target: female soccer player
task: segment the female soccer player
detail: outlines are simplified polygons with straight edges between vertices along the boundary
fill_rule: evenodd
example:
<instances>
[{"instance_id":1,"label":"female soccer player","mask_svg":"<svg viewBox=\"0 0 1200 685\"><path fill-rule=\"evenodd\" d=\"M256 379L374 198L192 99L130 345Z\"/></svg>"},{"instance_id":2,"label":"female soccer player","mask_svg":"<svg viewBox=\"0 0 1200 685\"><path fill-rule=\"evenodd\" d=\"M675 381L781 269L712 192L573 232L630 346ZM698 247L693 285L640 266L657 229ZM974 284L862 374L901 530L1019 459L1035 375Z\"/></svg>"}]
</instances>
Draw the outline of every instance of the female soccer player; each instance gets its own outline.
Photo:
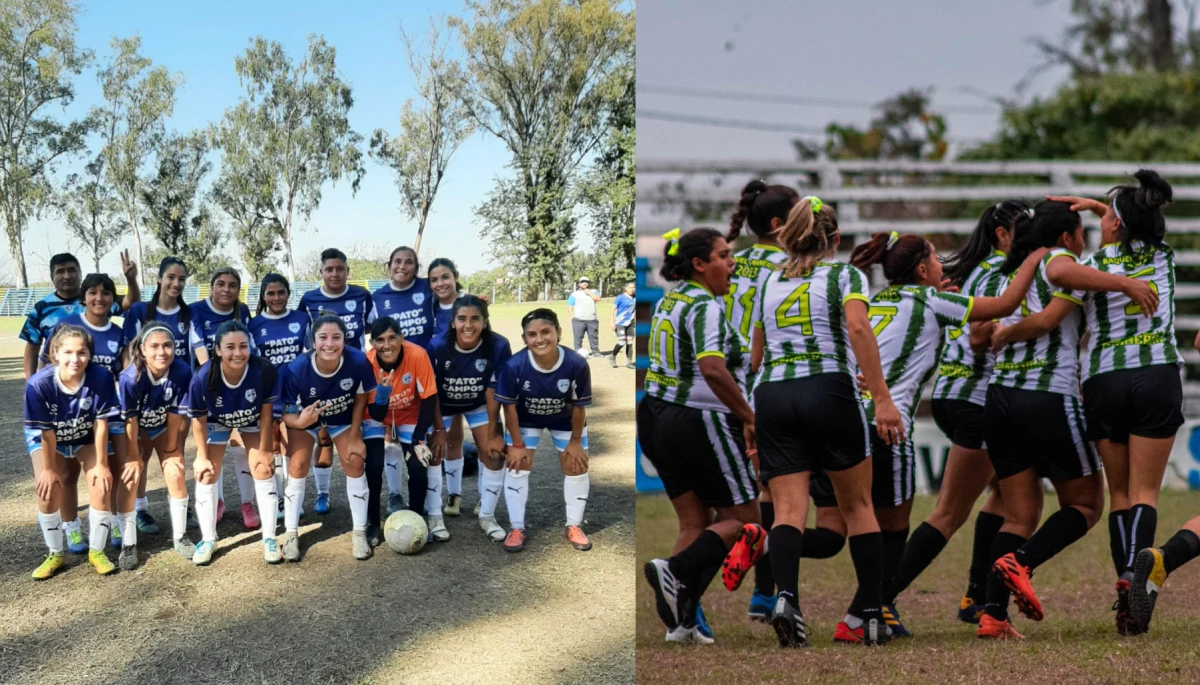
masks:
<instances>
[{"instance_id":1,"label":"female soccer player","mask_svg":"<svg viewBox=\"0 0 1200 685\"><path fill-rule=\"evenodd\" d=\"M947 327L932 395L932 411L937 427L952 441L934 511L912 532L889 587L885 587L884 604L893 612L896 599L942 551L950 538L965 523L981 492L995 479L983 440L982 415L994 357L990 350L992 321L977 321L966 325ZM943 274L949 286L970 297L996 297L1004 288L1006 278L1000 269L1012 244L1012 223L1018 215L1030 211L1029 204L1019 200L1007 200L986 208L964 247L944 261ZM997 488L993 487L975 521L972 558L967 589L959 605L958 620L977 624L983 611L992 542L1004 521L1003 504Z\"/></svg>"},{"instance_id":2,"label":"female soccer player","mask_svg":"<svg viewBox=\"0 0 1200 685\"><path fill-rule=\"evenodd\" d=\"M561 332L556 313L541 307L526 314L521 321L526 349L513 355L499 371L494 398L504 406L508 445L504 491L511 529L504 542L505 551L521 552L526 539L524 515L529 492L529 476L536 448L544 430L549 430L555 448L558 452L564 476L564 496L566 507L566 539L579 551L591 550L591 544L581 527L589 489L587 450L588 446L585 407L591 403L590 371L585 358L560 345Z\"/></svg>"},{"instance_id":3,"label":"female soccer player","mask_svg":"<svg viewBox=\"0 0 1200 685\"><path fill-rule=\"evenodd\" d=\"M847 525L851 555L858 580L858 591L848 614L862 618L861 641L869 645L886 643L888 639L882 613L882 539L871 502L871 462L867 420L854 382L853 369L858 366L875 403L875 425L880 438L888 445L903 443L906 432L882 373L879 352L868 315L865 275L853 266L829 261L840 241L836 218L806 198L795 205L777 237L789 256L783 268L769 275L756 310L751 354L764 363L754 394L762 480L768 483L774 496L776 519L767 539L779 596L771 618L782 647L806 645L806 631L798 601L798 570L808 506L810 471L820 468L830 476L840 511Z\"/></svg>"},{"instance_id":4,"label":"female soccer player","mask_svg":"<svg viewBox=\"0 0 1200 685\"><path fill-rule=\"evenodd\" d=\"M617 357L624 346L626 354L626 368L633 369L637 368L633 359L636 336L635 331L636 283L632 281L626 283L622 292L614 300L611 323L614 331L616 342L610 357L610 364L613 368L617 368Z\"/></svg>"},{"instance_id":5,"label":"female soccer player","mask_svg":"<svg viewBox=\"0 0 1200 685\"><path fill-rule=\"evenodd\" d=\"M451 537L443 522L441 494L441 462L444 454L445 432L441 425L437 385L429 358L425 350L403 339L399 324L395 319L384 317L372 324L372 348L366 354L378 384L368 410L377 430L372 435L364 428L367 445L367 481L370 493L368 514L370 523L368 538L378 540L382 535L379 525L379 509L384 461L384 430L400 445L407 460L409 476L409 509L427 517L430 535L437 541L447 541ZM436 428L430 442L433 448L428 454L417 447L425 443L431 428Z\"/></svg>"},{"instance_id":6,"label":"female soccer player","mask_svg":"<svg viewBox=\"0 0 1200 685\"><path fill-rule=\"evenodd\" d=\"M983 638L1021 638L1009 621L1007 610L1010 590L1016 597L1018 608L1033 621L1042 619L1042 610L1029 579L1031 571L1083 536L1097 522L1104 504L1098 459L1089 440L1079 395L1077 350L1083 321L1078 307L1083 289L1122 292L1149 312L1158 309L1158 297L1146 282L1108 274L1076 263L1085 241L1079 216L1067 203L1044 201L1035 205L1033 215L1017 215L1012 249L1000 270L1010 275L1030 252L1042 247L1054 248L1039 264L1020 311L1003 320L993 334L993 348L999 350L984 409L985 438L1005 508L1005 522L994 541L991 556L996 560L987 588L987 604L976 635ZM1061 507L1037 529L1043 502L1042 477L1052 481ZM1042 310L1047 315L1033 319Z\"/></svg>"},{"instance_id":7,"label":"female soccer player","mask_svg":"<svg viewBox=\"0 0 1200 685\"><path fill-rule=\"evenodd\" d=\"M947 330L976 322L986 322L1012 313L1021 302L1044 251L1032 252L1002 295L977 297L938 291L944 285L942 265L932 244L920 236L895 233L874 233L871 240L856 247L849 262L863 271L880 264L890 286L872 296L868 314L874 326L884 377L904 424L905 439L886 446L876 435L871 441L873 461L872 500L881 530L883 547L883 588L889 588L905 550L915 484L916 454L912 435L921 388L935 369L938 351ZM895 637L911 636L885 594L884 619ZM859 617L851 615L836 627L834 641L859 642L852 630ZM872 419L874 404L867 398L868 421Z\"/></svg>"},{"instance_id":8,"label":"female soccer player","mask_svg":"<svg viewBox=\"0 0 1200 685\"><path fill-rule=\"evenodd\" d=\"M369 488L365 472L366 446L364 442L363 422L369 395L377 385L371 366L363 352L346 344L346 325L340 317L327 314L316 318L311 327L312 349L297 357L283 369L280 407L283 423L287 426L288 478L285 493L285 539L282 554L287 561L299 562L301 555L298 535L299 507L304 497L306 476L312 461L313 449L319 429L325 429L333 441L346 476L347 490L353 525L352 552L356 559L367 559L372 553L367 537Z\"/></svg>"},{"instance_id":9,"label":"female soccer player","mask_svg":"<svg viewBox=\"0 0 1200 685\"><path fill-rule=\"evenodd\" d=\"M157 451L167 488L174 550L184 559L191 560L196 547L186 535L188 504L188 494L185 480L183 427L187 423L179 408L190 387L192 372L188 362L176 356L176 332L161 322L152 322L145 326L131 344L131 364L119 375L119 393L121 417L124 422L130 454L145 455L144 460Z\"/></svg>"},{"instance_id":10,"label":"female soccer player","mask_svg":"<svg viewBox=\"0 0 1200 685\"><path fill-rule=\"evenodd\" d=\"M442 257L435 259L430 263L428 271L428 281L436 302L433 308L434 314L434 320L431 341L444 335L448 329L452 318L451 314L455 301L462 290L462 285L458 282L459 274L455 265L450 259Z\"/></svg>"},{"instance_id":11,"label":"female soccer player","mask_svg":"<svg viewBox=\"0 0 1200 685\"><path fill-rule=\"evenodd\" d=\"M108 464L108 421L119 413L113 377L104 367L90 364L92 341L85 329L75 326L61 326L50 341L51 365L36 372L26 384L24 413L26 446L33 460L39 511L38 518L48 550L48 557L33 573L33 579L46 580L64 565L60 497L64 487L65 459L77 459L85 470L90 502L89 516L90 534L89 562L102 576L116 571L116 567L104 553L110 522L108 499L113 479Z\"/></svg>"},{"instance_id":12,"label":"female soccer player","mask_svg":"<svg viewBox=\"0 0 1200 685\"><path fill-rule=\"evenodd\" d=\"M279 394L278 374L272 366L251 351L251 334L241 322L227 321L219 326L213 336L213 358L201 366L192 379L182 407L192 419L192 428L197 453L193 468L196 484L196 511L203 539L196 545L192 559L197 566L211 562L216 542L216 514L217 483L226 446L234 429L244 437L260 511L271 513L277 509L277 495L271 458L273 406ZM275 516L262 516L263 558L269 563L278 563L281 559L275 536Z\"/></svg>"},{"instance_id":13,"label":"female soccer player","mask_svg":"<svg viewBox=\"0 0 1200 685\"><path fill-rule=\"evenodd\" d=\"M450 327L430 344L429 353L437 379L440 411L449 434L450 450L454 445L453 426L460 425L459 416L463 417L471 430L480 458L479 485L479 526L494 541L504 540L504 531L495 520L494 513L504 481L504 441L498 421L500 404L495 400L496 374L512 356L509 340L491 330L487 302L469 293L458 298L453 306ZM449 467L454 452L448 452L444 466L451 498L445 513L459 510L461 487L462 462L460 437L457 465Z\"/></svg>"},{"instance_id":14,"label":"female soccer player","mask_svg":"<svg viewBox=\"0 0 1200 685\"><path fill-rule=\"evenodd\" d=\"M654 592L659 616L668 629L667 641L711 643L711 639L699 626L699 600L737 540L748 535L753 539L752 557L761 553L764 532L752 524L758 520L755 479L748 448L753 448L754 416L743 390L742 341L729 323L718 299L728 293L735 260L723 236L713 229L699 228L680 236L676 230L668 234L661 276L675 284L655 307L649 344L650 368L646 376L646 396L637 408L638 443L661 477L678 519L679 530L672 557L653 559L643 569Z\"/></svg>"}]
</instances>

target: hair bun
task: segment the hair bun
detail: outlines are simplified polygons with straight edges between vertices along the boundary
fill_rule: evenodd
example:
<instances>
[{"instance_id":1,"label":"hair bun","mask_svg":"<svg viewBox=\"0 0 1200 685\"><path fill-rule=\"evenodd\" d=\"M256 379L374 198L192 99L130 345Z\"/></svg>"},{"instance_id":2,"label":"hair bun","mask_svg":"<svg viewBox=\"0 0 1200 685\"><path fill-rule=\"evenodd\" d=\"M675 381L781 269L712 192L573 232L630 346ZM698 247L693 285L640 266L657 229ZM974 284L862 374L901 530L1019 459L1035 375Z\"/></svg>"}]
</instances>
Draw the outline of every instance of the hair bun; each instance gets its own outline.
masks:
<instances>
[{"instance_id":1,"label":"hair bun","mask_svg":"<svg viewBox=\"0 0 1200 685\"><path fill-rule=\"evenodd\" d=\"M1173 193L1172 186L1155 171L1150 169L1139 169L1134 175L1140 185L1134 195L1135 202L1151 209L1156 209L1172 201Z\"/></svg>"}]
</instances>

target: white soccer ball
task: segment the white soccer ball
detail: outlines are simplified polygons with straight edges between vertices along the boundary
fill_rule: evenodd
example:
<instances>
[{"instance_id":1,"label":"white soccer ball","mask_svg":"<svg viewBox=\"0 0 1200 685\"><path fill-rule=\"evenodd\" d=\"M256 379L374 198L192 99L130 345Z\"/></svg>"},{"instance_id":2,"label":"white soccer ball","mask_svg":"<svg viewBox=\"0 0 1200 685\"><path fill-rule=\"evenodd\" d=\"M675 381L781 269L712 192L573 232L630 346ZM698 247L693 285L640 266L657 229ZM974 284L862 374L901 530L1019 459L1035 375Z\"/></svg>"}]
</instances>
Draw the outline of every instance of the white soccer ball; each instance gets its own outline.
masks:
<instances>
[{"instance_id":1,"label":"white soccer ball","mask_svg":"<svg viewBox=\"0 0 1200 685\"><path fill-rule=\"evenodd\" d=\"M400 554L416 554L425 546L428 535L428 527L423 517L413 511L401 510L390 515L384 525L384 536L389 547L394 551Z\"/></svg>"}]
</instances>

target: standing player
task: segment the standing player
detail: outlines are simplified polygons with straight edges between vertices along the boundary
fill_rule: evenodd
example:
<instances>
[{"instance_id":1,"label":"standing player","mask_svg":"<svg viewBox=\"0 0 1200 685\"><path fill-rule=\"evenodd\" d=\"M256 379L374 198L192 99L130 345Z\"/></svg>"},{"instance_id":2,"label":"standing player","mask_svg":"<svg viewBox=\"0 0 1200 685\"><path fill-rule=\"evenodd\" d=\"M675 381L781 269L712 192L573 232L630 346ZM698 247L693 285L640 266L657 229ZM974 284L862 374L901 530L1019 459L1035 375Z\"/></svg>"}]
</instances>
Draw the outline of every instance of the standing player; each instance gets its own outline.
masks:
<instances>
[{"instance_id":1,"label":"standing player","mask_svg":"<svg viewBox=\"0 0 1200 685\"><path fill-rule=\"evenodd\" d=\"M113 478L107 461L108 443L107 421L118 415L114 381L109 372L99 365L90 365L91 339L83 328L72 326L59 327L50 342L52 364L35 373L25 386L24 419L26 444L34 466L39 511L38 518L48 550L48 557L33 573L33 579L43 580L52 576L64 564L61 506L61 498L67 474L66 461L78 461L86 471L90 505L89 513L90 539L89 563L103 576L117 570L104 551L110 520L107 502Z\"/></svg>"},{"instance_id":2,"label":"standing player","mask_svg":"<svg viewBox=\"0 0 1200 685\"><path fill-rule=\"evenodd\" d=\"M632 369L636 368L633 358L636 337L634 320L636 304L635 294L637 285L631 281L625 284L623 292L615 298L612 313L612 325L616 339L616 344L611 354L610 361L611 368L617 368L617 357L623 346L626 350L626 368Z\"/></svg>"},{"instance_id":3,"label":"standing player","mask_svg":"<svg viewBox=\"0 0 1200 685\"><path fill-rule=\"evenodd\" d=\"M589 551L592 545L581 527L589 491L587 452L588 445L585 407L591 404L590 369L582 356L560 345L561 329L556 315L552 310L540 308L527 313L522 320L523 339L527 347L516 354L499 370L494 398L504 406L508 451L504 493L511 529L504 542L505 551L521 552L525 542L525 507L529 494L529 476L536 448L544 430L548 430L559 457L564 476L563 490L566 509L566 539L579 551Z\"/></svg>"},{"instance_id":4,"label":"standing player","mask_svg":"<svg viewBox=\"0 0 1200 685\"><path fill-rule=\"evenodd\" d=\"M458 281L459 275L456 267L452 261L446 258L437 258L430 263L428 280L436 301L434 308L434 326L433 335L427 347L428 351L440 340L444 340L451 323L453 309L462 287ZM448 516L459 516L461 512L464 432L462 420L456 415L451 416L442 411L447 433L446 459L441 463L445 473L448 499L443 513Z\"/></svg>"},{"instance_id":5,"label":"standing player","mask_svg":"<svg viewBox=\"0 0 1200 685\"><path fill-rule=\"evenodd\" d=\"M452 310L455 302L462 290L462 286L459 282L459 274L454 262L447 258L441 257L435 259L430 263L428 271L428 282L436 301L433 308L434 314L434 321L431 341L444 335L450 324Z\"/></svg>"}]
</instances>

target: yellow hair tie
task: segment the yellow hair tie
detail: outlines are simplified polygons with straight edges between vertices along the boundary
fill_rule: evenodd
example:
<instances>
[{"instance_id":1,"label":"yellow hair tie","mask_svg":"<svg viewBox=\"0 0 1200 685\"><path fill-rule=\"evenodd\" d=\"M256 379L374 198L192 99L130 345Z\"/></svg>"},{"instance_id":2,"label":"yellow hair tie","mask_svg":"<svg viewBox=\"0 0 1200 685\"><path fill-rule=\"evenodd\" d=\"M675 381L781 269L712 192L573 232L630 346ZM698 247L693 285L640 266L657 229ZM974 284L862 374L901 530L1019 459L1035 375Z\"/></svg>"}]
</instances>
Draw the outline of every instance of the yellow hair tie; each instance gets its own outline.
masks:
<instances>
[{"instance_id":1,"label":"yellow hair tie","mask_svg":"<svg viewBox=\"0 0 1200 685\"><path fill-rule=\"evenodd\" d=\"M673 256L677 255L679 247L680 229L681 228L677 227L672 230L662 235L662 238L668 241L669 245L667 253L669 256Z\"/></svg>"},{"instance_id":2,"label":"yellow hair tie","mask_svg":"<svg viewBox=\"0 0 1200 685\"><path fill-rule=\"evenodd\" d=\"M898 242L900 238L900 234L896 231L891 231L885 249L890 249Z\"/></svg>"},{"instance_id":3,"label":"yellow hair tie","mask_svg":"<svg viewBox=\"0 0 1200 685\"><path fill-rule=\"evenodd\" d=\"M802 201L805 200L809 201L813 213L819 213L823 206L823 202L819 197L809 195L802 199Z\"/></svg>"}]
</instances>

